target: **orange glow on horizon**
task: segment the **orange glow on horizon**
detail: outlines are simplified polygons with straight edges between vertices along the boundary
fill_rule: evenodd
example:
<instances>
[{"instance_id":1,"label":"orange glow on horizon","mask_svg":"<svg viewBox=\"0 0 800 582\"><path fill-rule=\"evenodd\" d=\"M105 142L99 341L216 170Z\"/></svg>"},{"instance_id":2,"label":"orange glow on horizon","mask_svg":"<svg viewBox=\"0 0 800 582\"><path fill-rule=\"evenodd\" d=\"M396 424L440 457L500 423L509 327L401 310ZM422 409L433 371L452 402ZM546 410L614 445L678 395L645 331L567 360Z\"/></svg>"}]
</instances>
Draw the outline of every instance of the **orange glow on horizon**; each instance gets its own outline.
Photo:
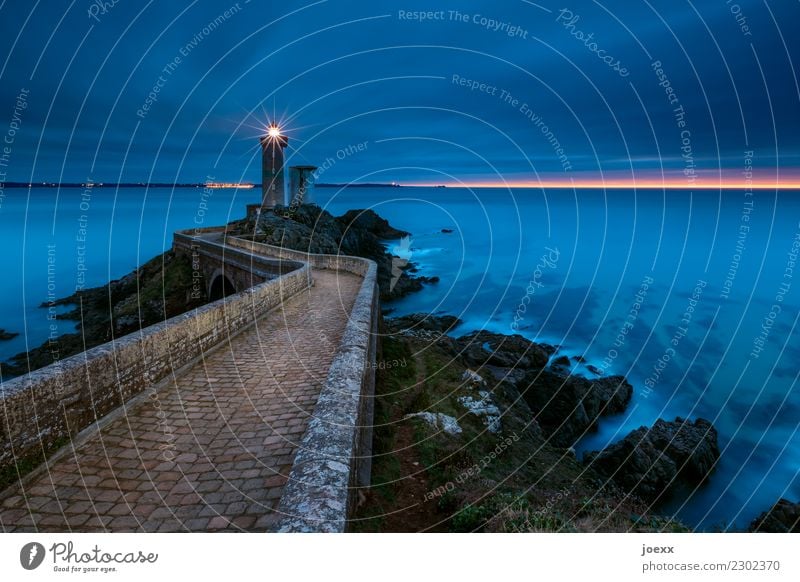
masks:
<instances>
[{"instance_id":1,"label":"orange glow on horizon","mask_svg":"<svg viewBox=\"0 0 800 582\"><path fill-rule=\"evenodd\" d=\"M589 189L664 189L687 190L704 190L725 189L748 190L800 189L800 177L794 177L790 179L780 180L760 178L749 181L742 179L698 179L692 183L680 179L631 178L625 179L613 178L609 179L581 178L569 180L544 178L537 180L477 181L466 181L454 183L433 182L425 183L406 183L405 186L422 186L431 187L442 185L455 188L459 187L470 188L535 188L568 189L580 188Z\"/></svg>"}]
</instances>

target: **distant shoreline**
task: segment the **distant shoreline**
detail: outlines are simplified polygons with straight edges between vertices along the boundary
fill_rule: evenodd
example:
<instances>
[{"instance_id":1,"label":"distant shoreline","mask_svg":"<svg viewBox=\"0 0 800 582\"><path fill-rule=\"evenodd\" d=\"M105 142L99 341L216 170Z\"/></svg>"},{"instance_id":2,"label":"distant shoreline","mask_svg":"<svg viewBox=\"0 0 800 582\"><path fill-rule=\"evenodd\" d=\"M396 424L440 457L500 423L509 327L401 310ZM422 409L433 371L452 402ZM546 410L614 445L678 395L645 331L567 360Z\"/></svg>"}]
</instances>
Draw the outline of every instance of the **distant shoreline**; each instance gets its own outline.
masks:
<instances>
[{"instance_id":1,"label":"distant shoreline","mask_svg":"<svg viewBox=\"0 0 800 582\"><path fill-rule=\"evenodd\" d=\"M517 190L567 190L576 191L580 190L613 191L633 190L650 191L727 191L782 190L795 191L800 190L800 184L791 183L779 184L755 184L751 185L731 184L697 184L691 185L681 184L631 183L627 184L611 183L587 183L546 182L539 184L475 184L465 183L452 185L436 184L360 183L317 183L314 188L382 188L476 190L490 189ZM206 188L206 183L118 183L96 182L91 184L92 188ZM0 183L0 190L16 188L88 188L89 183L69 183L41 182L32 183L12 182ZM217 189L261 189L261 183L231 183L231 187L218 185L210 187Z\"/></svg>"},{"instance_id":2,"label":"distant shoreline","mask_svg":"<svg viewBox=\"0 0 800 582\"><path fill-rule=\"evenodd\" d=\"M207 183L113 183L97 182L91 184L91 188L141 188L145 187L156 188L205 188ZM38 182L34 183L22 182L8 182L3 185L7 188L87 188L90 183L72 183ZM375 188L393 188L408 187L393 183L368 183L336 184L321 183L315 184L315 188L362 188L366 187ZM238 186L232 185L229 189L234 189L238 188L247 189L262 188L260 183L243 183Z\"/></svg>"}]
</instances>

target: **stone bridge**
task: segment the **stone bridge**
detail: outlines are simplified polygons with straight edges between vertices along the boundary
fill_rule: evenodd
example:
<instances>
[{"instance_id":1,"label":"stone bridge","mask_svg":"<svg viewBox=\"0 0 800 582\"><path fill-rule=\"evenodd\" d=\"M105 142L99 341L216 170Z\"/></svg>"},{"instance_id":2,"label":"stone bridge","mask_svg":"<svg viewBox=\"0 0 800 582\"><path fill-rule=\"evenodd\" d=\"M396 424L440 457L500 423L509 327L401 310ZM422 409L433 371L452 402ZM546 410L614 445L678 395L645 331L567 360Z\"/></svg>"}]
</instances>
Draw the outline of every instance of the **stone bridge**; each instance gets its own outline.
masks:
<instances>
[{"instance_id":1,"label":"stone bridge","mask_svg":"<svg viewBox=\"0 0 800 582\"><path fill-rule=\"evenodd\" d=\"M173 242L173 250L190 257L196 280L202 281L208 298L213 301L249 288L276 278L293 270L300 266L300 261L285 261L269 256L257 254L224 244L219 239L219 229L207 228L174 233Z\"/></svg>"},{"instance_id":2,"label":"stone bridge","mask_svg":"<svg viewBox=\"0 0 800 582\"><path fill-rule=\"evenodd\" d=\"M220 298L207 305L2 384L0 431L0 472L18 481L0 494L0 528L4 531L345 531L359 489L369 485L375 365L379 311L375 263L356 257L307 254L226 236L222 229L176 232L172 248L189 256L207 283L209 296Z\"/></svg>"}]
</instances>

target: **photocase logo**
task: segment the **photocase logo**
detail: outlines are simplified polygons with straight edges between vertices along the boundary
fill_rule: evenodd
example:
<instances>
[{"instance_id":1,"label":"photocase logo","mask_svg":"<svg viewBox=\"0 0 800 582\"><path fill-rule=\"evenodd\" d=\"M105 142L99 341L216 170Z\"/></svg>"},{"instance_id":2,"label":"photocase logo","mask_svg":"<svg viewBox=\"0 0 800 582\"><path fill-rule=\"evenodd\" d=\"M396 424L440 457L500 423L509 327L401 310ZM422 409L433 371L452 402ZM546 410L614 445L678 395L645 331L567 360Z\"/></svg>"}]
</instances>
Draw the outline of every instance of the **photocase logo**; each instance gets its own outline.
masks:
<instances>
[{"instance_id":1,"label":"photocase logo","mask_svg":"<svg viewBox=\"0 0 800 582\"><path fill-rule=\"evenodd\" d=\"M411 245L412 241L411 236L405 236L400 241L398 245L394 248L393 253L391 269L391 278L389 291L392 291L403 273L403 269L407 266L412 255Z\"/></svg>"},{"instance_id":2,"label":"photocase logo","mask_svg":"<svg viewBox=\"0 0 800 582\"><path fill-rule=\"evenodd\" d=\"M35 542L30 542L23 546L20 552L20 562L23 568L27 570L33 570L41 565L45 557L45 549L42 544Z\"/></svg>"}]
</instances>

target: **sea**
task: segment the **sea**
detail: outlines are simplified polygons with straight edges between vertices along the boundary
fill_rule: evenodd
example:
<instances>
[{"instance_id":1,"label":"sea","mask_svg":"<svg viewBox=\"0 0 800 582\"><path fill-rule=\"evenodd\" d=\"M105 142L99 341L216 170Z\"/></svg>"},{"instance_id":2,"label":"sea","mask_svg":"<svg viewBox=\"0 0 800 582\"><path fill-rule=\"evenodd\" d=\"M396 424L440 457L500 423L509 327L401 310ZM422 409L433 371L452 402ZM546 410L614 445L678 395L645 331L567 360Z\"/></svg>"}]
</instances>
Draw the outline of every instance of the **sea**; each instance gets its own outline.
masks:
<instances>
[{"instance_id":1,"label":"sea","mask_svg":"<svg viewBox=\"0 0 800 582\"><path fill-rule=\"evenodd\" d=\"M665 419L704 417L718 429L721 460L709 480L659 509L702 531L741 530L781 497L800 501L800 391L796 388L800 371L800 334L796 329L800 315L800 191L640 190L351 187L315 189L316 202L337 216L352 208L370 208L411 235L408 240L388 242L390 248L418 265L420 274L439 277L439 282L384 307L396 315L417 312L456 315L463 321L456 334L483 328L554 345L573 360L573 373L594 377L594 372L625 375L634 387L633 401L625 413L602 420L597 430L576 444L577 455L609 445L635 429ZM0 231L5 265L0 306L0 328L21 334L0 344L0 360L39 345L50 336L74 330L71 321L53 320L46 302L119 277L170 247L173 230L222 224L243 217L245 204L259 201L260 190L214 190L210 196L201 188L35 188L6 190L0 204Z\"/></svg>"}]
</instances>

